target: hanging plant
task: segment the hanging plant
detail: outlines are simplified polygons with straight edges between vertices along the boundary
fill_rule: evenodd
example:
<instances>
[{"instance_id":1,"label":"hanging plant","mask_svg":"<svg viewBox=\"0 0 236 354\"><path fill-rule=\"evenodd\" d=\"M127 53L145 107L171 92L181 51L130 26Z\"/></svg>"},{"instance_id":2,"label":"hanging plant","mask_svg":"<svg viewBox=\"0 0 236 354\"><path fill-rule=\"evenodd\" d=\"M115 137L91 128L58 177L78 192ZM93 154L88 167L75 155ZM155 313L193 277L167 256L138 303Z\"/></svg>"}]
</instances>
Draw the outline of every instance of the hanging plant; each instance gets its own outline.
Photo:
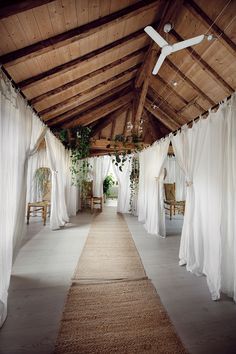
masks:
<instances>
[{"instance_id":1,"label":"hanging plant","mask_svg":"<svg viewBox=\"0 0 236 354\"><path fill-rule=\"evenodd\" d=\"M126 136L119 134L121 135L116 135L115 139L114 140L114 152L112 155L112 163L114 163L119 169L122 172L123 167L127 159L131 160L131 153L136 153L141 150L142 150L143 146L144 145L140 142L140 138L137 134L133 134L129 136L125 137ZM133 144L132 149L130 148L130 144Z\"/></svg>"},{"instance_id":2,"label":"hanging plant","mask_svg":"<svg viewBox=\"0 0 236 354\"><path fill-rule=\"evenodd\" d=\"M138 155L135 155L132 160L132 166L130 176L130 188L131 192L130 197L130 209L129 211L133 214L135 214L136 210L136 206L135 199L137 198L139 182L139 160Z\"/></svg>"},{"instance_id":3,"label":"hanging plant","mask_svg":"<svg viewBox=\"0 0 236 354\"><path fill-rule=\"evenodd\" d=\"M65 147L71 149L71 163L72 181L73 185L79 185L82 180L87 180L88 173L91 168L90 163L85 159L89 156L90 148L90 142L91 128L82 126L78 126L69 130L61 130L58 135L60 140L61 140Z\"/></svg>"}]
</instances>

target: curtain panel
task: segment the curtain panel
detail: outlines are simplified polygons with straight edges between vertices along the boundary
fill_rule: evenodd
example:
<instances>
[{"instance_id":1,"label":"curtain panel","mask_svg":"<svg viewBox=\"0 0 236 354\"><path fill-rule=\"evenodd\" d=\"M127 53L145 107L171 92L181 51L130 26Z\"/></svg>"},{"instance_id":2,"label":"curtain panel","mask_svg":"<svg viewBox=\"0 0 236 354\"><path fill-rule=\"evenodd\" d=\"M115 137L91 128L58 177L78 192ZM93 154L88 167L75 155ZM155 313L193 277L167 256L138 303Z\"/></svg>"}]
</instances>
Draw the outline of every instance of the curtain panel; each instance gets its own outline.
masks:
<instances>
[{"instance_id":1,"label":"curtain panel","mask_svg":"<svg viewBox=\"0 0 236 354\"><path fill-rule=\"evenodd\" d=\"M217 112L209 112L207 119L201 119L190 128L185 127L175 136L171 137L176 157L186 176L187 186L186 209L179 253L180 265L186 264L186 269L197 275L206 275L208 286L213 300L219 299L221 290L236 299L235 287L236 281L236 269L235 265L236 253L235 241L236 233L235 220L236 210L235 206L236 194L235 182L236 172L235 162L236 140L236 128L235 93L229 102L221 104Z\"/></svg>"},{"instance_id":2,"label":"curtain panel","mask_svg":"<svg viewBox=\"0 0 236 354\"><path fill-rule=\"evenodd\" d=\"M131 192L130 187L130 176L132 169L132 156L131 156L129 157L128 157L124 164L123 168L122 166L122 171L120 171L119 167L114 164L112 164L115 175L118 181L118 196L117 207L117 211L121 213L130 213L130 196Z\"/></svg>"},{"instance_id":3,"label":"curtain panel","mask_svg":"<svg viewBox=\"0 0 236 354\"><path fill-rule=\"evenodd\" d=\"M139 221L143 222L144 226L148 233L165 237L165 215L163 203L163 168L165 160L167 156L170 139L166 138L154 144L140 153L140 170L139 181L138 204L138 217Z\"/></svg>"}]
</instances>

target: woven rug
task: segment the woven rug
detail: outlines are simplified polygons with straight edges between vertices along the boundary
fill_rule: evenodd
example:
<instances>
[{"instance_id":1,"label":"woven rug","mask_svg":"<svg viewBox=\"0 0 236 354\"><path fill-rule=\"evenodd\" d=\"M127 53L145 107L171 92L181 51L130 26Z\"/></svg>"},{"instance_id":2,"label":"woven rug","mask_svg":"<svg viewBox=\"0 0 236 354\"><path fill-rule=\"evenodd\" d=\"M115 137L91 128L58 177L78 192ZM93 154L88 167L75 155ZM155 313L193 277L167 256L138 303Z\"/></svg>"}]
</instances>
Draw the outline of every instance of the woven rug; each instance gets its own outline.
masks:
<instances>
[{"instance_id":1,"label":"woven rug","mask_svg":"<svg viewBox=\"0 0 236 354\"><path fill-rule=\"evenodd\" d=\"M69 292L64 311L60 329L55 348L55 354L61 354L65 353L72 354L95 354L126 353L185 354L185 350L171 323L151 281L146 278L144 270L132 238L125 221L121 215L116 214L112 207L95 217L82 255L75 273L75 278Z\"/></svg>"},{"instance_id":2,"label":"woven rug","mask_svg":"<svg viewBox=\"0 0 236 354\"><path fill-rule=\"evenodd\" d=\"M74 275L73 280L110 280L135 279L142 278L146 276L142 263L127 225L122 215L117 213L115 208L109 207L111 208L105 208L104 212L98 214L94 217L86 243Z\"/></svg>"}]
</instances>

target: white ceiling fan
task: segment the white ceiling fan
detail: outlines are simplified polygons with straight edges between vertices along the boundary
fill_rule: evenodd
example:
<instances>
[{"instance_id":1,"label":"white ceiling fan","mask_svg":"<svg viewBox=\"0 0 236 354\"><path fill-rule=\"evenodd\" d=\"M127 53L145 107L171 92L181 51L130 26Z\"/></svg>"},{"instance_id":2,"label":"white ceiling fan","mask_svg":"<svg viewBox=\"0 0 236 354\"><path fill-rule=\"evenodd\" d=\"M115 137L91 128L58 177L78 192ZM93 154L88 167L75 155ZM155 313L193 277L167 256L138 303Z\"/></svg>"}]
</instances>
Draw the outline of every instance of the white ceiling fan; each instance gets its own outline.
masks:
<instances>
[{"instance_id":1,"label":"white ceiling fan","mask_svg":"<svg viewBox=\"0 0 236 354\"><path fill-rule=\"evenodd\" d=\"M160 68L166 57L170 54L178 51L185 48L201 43L206 37L209 41L213 39L213 35L200 35L187 40L182 41L171 45L151 26L147 26L144 30L155 42L156 43L162 48L161 53L152 72L154 76L155 75L157 74ZM166 33L170 31L173 27L169 24L165 24L164 30Z\"/></svg>"}]
</instances>

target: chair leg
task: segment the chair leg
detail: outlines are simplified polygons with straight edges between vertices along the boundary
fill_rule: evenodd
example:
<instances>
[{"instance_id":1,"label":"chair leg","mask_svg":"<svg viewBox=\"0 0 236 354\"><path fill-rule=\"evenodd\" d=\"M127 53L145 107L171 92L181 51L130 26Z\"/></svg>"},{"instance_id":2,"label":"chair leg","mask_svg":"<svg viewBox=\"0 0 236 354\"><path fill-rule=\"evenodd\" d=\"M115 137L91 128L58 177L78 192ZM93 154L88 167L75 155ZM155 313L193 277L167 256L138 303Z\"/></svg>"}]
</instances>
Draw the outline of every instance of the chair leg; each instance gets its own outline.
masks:
<instances>
[{"instance_id":1,"label":"chair leg","mask_svg":"<svg viewBox=\"0 0 236 354\"><path fill-rule=\"evenodd\" d=\"M94 205L93 198L91 198L91 213L93 213L94 209Z\"/></svg>"},{"instance_id":2,"label":"chair leg","mask_svg":"<svg viewBox=\"0 0 236 354\"><path fill-rule=\"evenodd\" d=\"M170 205L170 221L172 218L172 205Z\"/></svg>"},{"instance_id":3,"label":"chair leg","mask_svg":"<svg viewBox=\"0 0 236 354\"><path fill-rule=\"evenodd\" d=\"M47 207L45 206L43 206L42 213L43 217L43 221L44 227L46 224L46 219L47 211Z\"/></svg>"},{"instance_id":4,"label":"chair leg","mask_svg":"<svg viewBox=\"0 0 236 354\"><path fill-rule=\"evenodd\" d=\"M28 204L27 211L27 224L29 224L30 212L30 207Z\"/></svg>"}]
</instances>

